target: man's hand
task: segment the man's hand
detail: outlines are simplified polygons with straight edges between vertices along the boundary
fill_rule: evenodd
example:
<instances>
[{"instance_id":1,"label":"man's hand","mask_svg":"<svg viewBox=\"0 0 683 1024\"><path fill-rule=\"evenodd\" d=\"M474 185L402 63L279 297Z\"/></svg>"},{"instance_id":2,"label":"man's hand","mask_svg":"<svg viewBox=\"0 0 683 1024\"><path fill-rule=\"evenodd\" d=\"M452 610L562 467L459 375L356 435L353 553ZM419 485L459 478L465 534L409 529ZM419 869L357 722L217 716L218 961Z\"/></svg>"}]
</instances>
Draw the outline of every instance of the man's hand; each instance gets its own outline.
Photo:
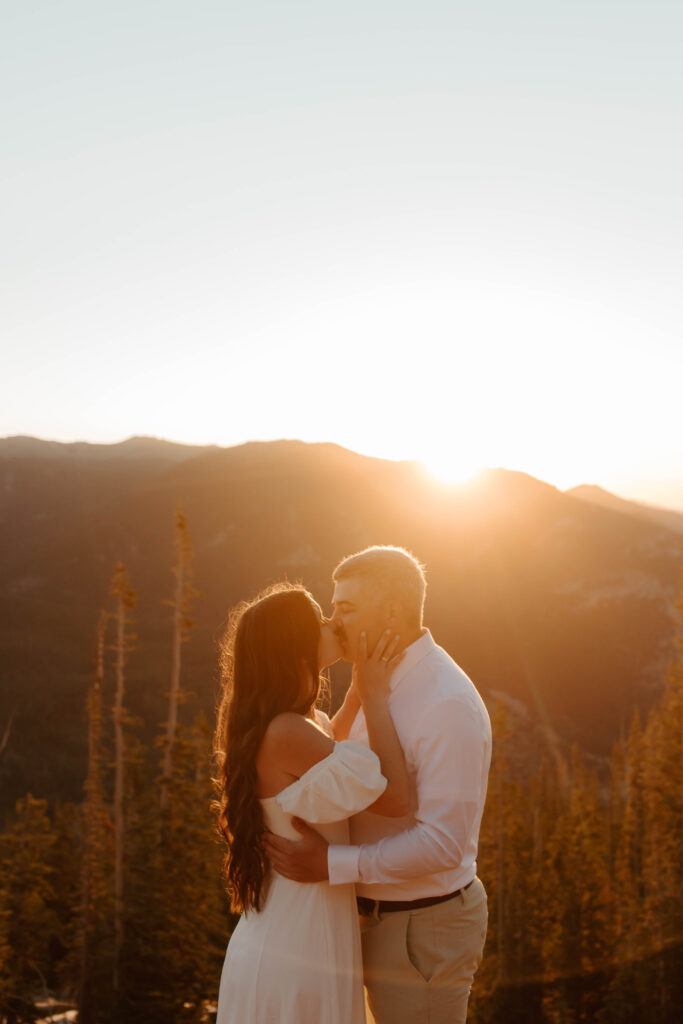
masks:
<instances>
[{"instance_id":1,"label":"man's hand","mask_svg":"<svg viewBox=\"0 0 683 1024\"><path fill-rule=\"evenodd\" d=\"M328 843L320 834L299 818L293 817L292 823L296 830L302 834L302 840L297 842L269 833L264 836L263 843L272 867L279 874L294 881L308 883L323 881L328 879L327 851Z\"/></svg>"}]
</instances>

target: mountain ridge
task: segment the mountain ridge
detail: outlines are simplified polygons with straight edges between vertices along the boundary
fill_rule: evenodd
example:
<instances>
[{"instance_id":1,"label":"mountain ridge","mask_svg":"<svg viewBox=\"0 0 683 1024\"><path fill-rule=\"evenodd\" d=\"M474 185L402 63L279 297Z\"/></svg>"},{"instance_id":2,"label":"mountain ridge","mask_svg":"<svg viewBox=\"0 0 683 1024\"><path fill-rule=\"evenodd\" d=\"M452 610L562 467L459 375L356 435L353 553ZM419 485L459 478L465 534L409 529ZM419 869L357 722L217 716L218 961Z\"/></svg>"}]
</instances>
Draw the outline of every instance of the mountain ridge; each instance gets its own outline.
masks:
<instances>
[{"instance_id":1,"label":"mountain ridge","mask_svg":"<svg viewBox=\"0 0 683 1024\"><path fill-rule=\"evenodd\" d=\"M293 438L282 438L270 440L253 440L231 445L210 444L206 445L172 441L151 435L132 435L118 442L59 441L28 435L8 435L0 438L0 457L67 457L91 459L128 457L132 458L165 456L171 461L183 461L208 453L243 450L245 454L262 446L306 446L348 453L356 459L367 459L377 463L420 467L421 472L433 476L425 464L416 459L391 460L359 453L335 442L309 442ZM624 498L597 484L582 484L563 490L524 471L492 466L483 468L468 481L449 483L434 478L440 488L456 491L472 486L479 478L497 474L533 481L572 497L666 525L677 532L683 531L683 512L662 505Z\"/></svg>"},{"instance_id":2,"label":"mountain ridge","mask_svg":"<svg viewBox=\"0 0 683 1024\"><path fill-rule=\"evenodd\" d=\"M217 446L190 445L145 435L134 435L118 442L102 443L84 441L64 442L39 438L29 435L11 435L0 439L0 457L83 458L81 459L98 458L147 457L157 458L162 455L168 458L192 457L192 452L208 450Z\"/></svg>"},{"instance_id":3,"label":"mountain ridge","mask_svg":"<svg viewBox=\"0 0 683 1024\"><path fill-rule=\"evenodd\" d=\"M623 498L597 485L585 485L579 485L564 492L569 495L596 505L612 509L634 517L660 524L679 533L683 533L683 513L676 510Z\"/></svg>"}]
</instances>

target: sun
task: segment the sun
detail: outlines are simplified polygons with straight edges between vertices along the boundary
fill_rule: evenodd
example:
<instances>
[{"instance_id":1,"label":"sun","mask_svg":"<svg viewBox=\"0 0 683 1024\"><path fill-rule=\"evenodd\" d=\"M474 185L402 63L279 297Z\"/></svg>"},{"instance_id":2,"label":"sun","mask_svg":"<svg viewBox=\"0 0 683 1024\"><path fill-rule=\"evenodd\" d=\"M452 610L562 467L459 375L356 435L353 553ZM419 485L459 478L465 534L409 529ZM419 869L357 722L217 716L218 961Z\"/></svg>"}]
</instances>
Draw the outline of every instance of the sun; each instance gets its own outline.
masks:
<instances>
[{"instance_id":1,"label":"sun","mask_svg":"<svg viewBox=\"0 0 683 1024\"><path fill-rule=\"evenodd\" d=\"M431 476L436 478L441 484L452 485L466 483L481 473L484 468L483 463L473 458L469 459L452 452L443 452L419 459Z\"/></svg>"}]
</instances>

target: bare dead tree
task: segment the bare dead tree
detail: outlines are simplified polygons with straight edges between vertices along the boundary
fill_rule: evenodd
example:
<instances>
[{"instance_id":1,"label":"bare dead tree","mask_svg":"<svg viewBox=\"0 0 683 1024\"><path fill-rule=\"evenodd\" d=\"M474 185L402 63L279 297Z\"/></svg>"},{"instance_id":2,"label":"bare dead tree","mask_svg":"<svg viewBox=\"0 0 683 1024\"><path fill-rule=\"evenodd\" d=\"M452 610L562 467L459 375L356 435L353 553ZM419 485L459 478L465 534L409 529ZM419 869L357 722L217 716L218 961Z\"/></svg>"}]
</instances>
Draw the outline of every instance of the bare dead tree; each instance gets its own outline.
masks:
<instances>
[{"instance_id":1,"label":"bare dead tree","mask_svg":"<svg viewBox=\"0 0 683 1024\"><path fill-rule=\"evenodd\" d=\"M1 758L8 744L15 715L15 711L13 708L1 739L0 740L0 758Z\"/></svg>"},{"instance_id":2,"label":"bare dead tree","mask_svg":"<svg viewBox=\"0 0 683 1024\"><path fill-rule=\"evenodd\" d=\"M190 631L194 623L189 614L191 601L198 594L191 585L193 551L186 518L179 504L175 520L174 542L176 557L176 561L172 571L175 576L175 587L173 600L164 602L173 609L172 667L161 782L161 791L162 829L164 816L169 804L169 790L173 769L174 745L178 719L178 708L181 698L180 684L182 659L182 644L188 640Z\"/></svg>"},{"instance_id":3,"label":"bare dead tree","mask_svg":"<svg viewBox=\"0 0 683 1024\"><path fill-rule=\"evenodd\" d=\"M104 610L99 615L96 638L96 656L94 680L88 696L88 768L85 786L84 826L83 830L84 842L82 865L81 963L78 1005L78 1024L90 1024L93 1018L91 975L92 952L91 948L95 893L93 875L96 869L96 860L102 856L101 835L104 814L102 784L102 701L104 682L104 662L105 634L108 615Z\"/></svg>"}]
</instances>

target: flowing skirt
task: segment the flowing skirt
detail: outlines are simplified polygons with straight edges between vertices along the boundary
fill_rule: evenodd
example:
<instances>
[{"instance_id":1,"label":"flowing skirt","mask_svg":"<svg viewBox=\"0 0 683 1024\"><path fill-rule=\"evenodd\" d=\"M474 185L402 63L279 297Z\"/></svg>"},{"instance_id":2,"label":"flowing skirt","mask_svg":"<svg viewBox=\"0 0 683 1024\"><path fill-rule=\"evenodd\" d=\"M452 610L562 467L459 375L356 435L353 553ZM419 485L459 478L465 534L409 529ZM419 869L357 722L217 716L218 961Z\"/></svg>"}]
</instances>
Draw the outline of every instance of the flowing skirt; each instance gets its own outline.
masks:
<instances>
[{"instance_id":1,"label":"flowing skirt","mask_svg":"<svg viewBox=\"0 0 683 1024\"><path fill-rule=\"evenodd\" d=\"M252 911L242 916L229 942L221 978L217 1018L217 1024L365 1024L365 1005L362 980L361 951L354 887L350 885L331 886L326 882L303 885L274 874L261 913Z\"/></svg>"}]
</instances>

